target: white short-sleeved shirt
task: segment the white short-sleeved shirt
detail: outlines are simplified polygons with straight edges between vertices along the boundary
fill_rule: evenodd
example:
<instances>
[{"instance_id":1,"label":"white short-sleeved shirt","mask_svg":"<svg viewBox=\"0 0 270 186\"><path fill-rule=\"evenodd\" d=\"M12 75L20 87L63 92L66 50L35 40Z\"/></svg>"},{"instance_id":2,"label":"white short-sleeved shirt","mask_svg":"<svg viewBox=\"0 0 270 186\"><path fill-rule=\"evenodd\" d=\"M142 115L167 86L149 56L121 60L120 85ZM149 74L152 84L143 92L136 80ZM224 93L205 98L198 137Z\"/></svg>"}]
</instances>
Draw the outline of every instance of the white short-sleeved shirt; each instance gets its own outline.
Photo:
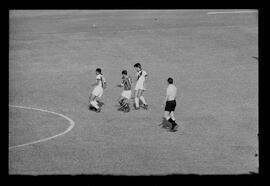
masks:
<instances>
[{"instance_id":1,"label":"white short-sleeved shirt","mask_svg":"<svg viewBox=\"0 0 270 186\"><path fill-rule=\"evenodd\" d=\"M145 80L145 78L147 75L146 71L142 70L138 72L137 75L137 83L143 83Z\"/></svg>"},{"instance_id":2,"label":"white short-sleeved shirt","mask_svg":"<svg viewBox=\"0 0 270 186\"><path fill-rule=\"evenodd\" d=\"M166 94L168 99L167 98L168 101L175 100L176 96L177 90L176 86L172 84L169 84L167 88Z\"/></svg>"},{"instance_id":3,"label":"white short-sleeved shirt","mask_svg":"<svg viewBox=\"0 0 270 186\"><path fill-rule=\"evenodd\" d=\"M103 85L106 81L103 75L102 74L98 74L96 77L97 80L100 80L97 86L96 87L104 88L103 87Z\"/></svg>"}]
</instances>

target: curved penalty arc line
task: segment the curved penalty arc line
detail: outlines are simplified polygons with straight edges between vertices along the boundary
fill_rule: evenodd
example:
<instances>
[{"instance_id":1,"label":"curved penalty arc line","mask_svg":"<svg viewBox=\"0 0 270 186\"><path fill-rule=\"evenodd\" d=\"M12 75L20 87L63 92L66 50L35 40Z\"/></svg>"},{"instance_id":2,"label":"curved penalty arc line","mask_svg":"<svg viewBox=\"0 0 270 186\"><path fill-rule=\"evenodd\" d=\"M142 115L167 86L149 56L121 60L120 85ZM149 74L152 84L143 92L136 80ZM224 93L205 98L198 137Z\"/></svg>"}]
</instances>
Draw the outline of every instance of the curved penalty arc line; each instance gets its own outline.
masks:
<instances>
[{"instance_id":1,"label":"curved penalty arc line","mask_svg":"<svg viewBox=\"0 0 270 186\"><path fill-rule=\"evenodd\" d=\"M66 131L65 129L65 131L53 136L46 138L31 142L19 145L9 147L9 150L12 149L19 147L21 147L34 144L50 140L57 137L61 136L67 133L75 126L75 122L70 118L62 114L51 111L46 110L42 109L35 108L31 107L20 106L14 105L8 105L11 107L20 108L24 109L35 110L43 112L50 113L56 115L57 115L64 118L69 121L70 125Z\"/></svg>"}]
</instances>

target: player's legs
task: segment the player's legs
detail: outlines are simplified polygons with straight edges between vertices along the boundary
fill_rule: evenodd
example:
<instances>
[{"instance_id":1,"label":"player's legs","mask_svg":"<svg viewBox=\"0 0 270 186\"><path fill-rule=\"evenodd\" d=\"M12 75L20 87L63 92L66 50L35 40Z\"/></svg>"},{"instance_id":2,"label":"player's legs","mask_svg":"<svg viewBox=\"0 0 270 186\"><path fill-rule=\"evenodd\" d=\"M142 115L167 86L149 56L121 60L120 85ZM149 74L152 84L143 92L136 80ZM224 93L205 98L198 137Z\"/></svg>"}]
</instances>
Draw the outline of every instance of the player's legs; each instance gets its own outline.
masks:
<instances>
[{"instance_id":1,"label":"player's legs","mask_svg":"<svg viewBox=\"0 0 270 186\"><path fill-rule=\"evenodd\" d=\"M142 102L144 104L144 108L147 109L147 104L145 100L145 99L142 94L143 94L144 90L143 89L139 89L139 93L137 94L139 94L139 98Z\"/></svg>"},{"instance_id":2,"label":"player's legs","mask_svg":"<svg viewBox=\"0 0 270 186\"><path fill-rule=\"evenodd\" d=\"M174 121L175 121L174 111L171 111L169 114L171 119Z\"/></svg>"},{"instance_id":3,"label":"player's legs","mask_svg":"<svg viewBox=\"0 0 270 186\"><path fill-rule=\"evenodd\" d=\"M130 90L124 90L121 95L124 99L123 102L124 111L127 112L131 111L130 110L129 103L131 97L132 91Z\"/></svg>"},{"instance_id":4,"label":"player's legs","mask_svg":"<svg viewBox=\"0 0 270 186\"><path fill-rule=\"evenodd\" d=\"M175 101L170 101L170 112L171 110L170 115L170 119L169 120L172 124L172 126L171 131L175 131L175 128L177 125L175 121L175 118L174 113L176 105L176 101L174 100Z\"/></svg>"},{"instance_id":5,"label":"player's legs","mask_svg":"<svg viewBox=\"0 0 270 186\"><path fill-rule=\"evenodd\" d=\"M99 109L99 108L98 104L96 100L97 96L96 96L92 94L90 98L90 106L92 106L97 109Z\"/></svg>"},{"instance_id":6,"label":"player's legs","mask_svg":"<svg viewBox=\"0 0 270 186\"><path fill-rule=\"evenodd\" d=\"M120 96L118 99L118 102L121 106L122 100L123 102L124 97Z\"/></svg>"},{"instance_id":7,"label":"player's legs","mask_svg":"<svg viewBox=\"0 0 270 186\"><path fill-rule=\"evenodd\" d=\"M174 113L173 110L170 114L170 119L169 120L172 124L171 131L175 131L174 130L177 125L175 121Z\"/></svg>"},{"instance_id":8,"label":"player's legs","mask_svg":"<svg viewBox=\"0 0 270 186\"><path fill-rule=\"evenodd\" d=\"M175 122L174 111L176 104L176 102L174 101L167 101L165 106L165 110L164 115L165 119L170 122L172 126L171 127L170 131L173 132L177 131L175 129L175 128L177 125Z\"/></svg>"},{"instance_id":9,"label":"player's legs","mask_svg":"<svg viewBox=\"0 0 270 186\"><path fill-rule=\"evenodd\" d=\"M177 125L176 120L176 118L174 116L174 112L172 112L171 117L172 123L175 123L173 124L175 129L176 128L179 126L181 129L181 130L185 130L184 129L183 123L180 122L180 124L178 123Z\"/></svg>"},{"instance_id":10,"label":"player's legs","mask_svg":"<svg viewBox=\"0 0 270 186\"><path fill-rule=\"evenodd\" d=\"M119 99L118 100L119 104L122 106L125 101L126 103L128 99L129 100L131 96L131 89L130 91L126 90L123 90Z\"/></svg>"},{"instance_id":11,"label":"player's legs","mask_svg":"<svg viewBox=\"0 0 270 186\"><path fill-rule=\"evenodd\" d=\"M170 112L168 111L164 111L164 117L168 122L170 118Z\"/></svg>"},{"instance_id":12,"label":"player's legs","mask_svg":"<svg viewBox=\"0 0 270 186\"><path fill-rule=\"evenodd\" d=\"M122 107L126 98L122 96L120 96L118 100L118 102L120 105Z\"/></svg>"},{"instance_id":13,"label":"player's legs","mask_svg":"<svg viewBox=\"0 0 270 186\"><path fill-rule=\"evenodd\" d=\"M175 122L174 112L172 110L169 114L169 120L173 125L177 124Z\"/></svg>"},{"instance_id":14,"label":"player's legs","mask_svg":"<svg viewBox=\"0 0 270 186\"><path fill-rule=\"evenodd\" d=\"M120 107L118 110L120 111L129 112L130 111L129 102L128 104L128 99L124 97L121 96L118 101L119 101Z\"/></svg>"},{"instance_id":15,"label":"player's legs","mask_svg":"<svg viewBox=\"0 0 270 186\"><path fill-rule=\"evenodd\" d=\"M126 99L121 96L118 100L118 102L120 106L121 107L117 109L120 111L124 111L124 103L125 105L124 100Z\"/></svg>"},{"instance_id":16,"label":"player's legs","mask_svg":"<svg viewBox=\"0 0 270 186\"><path fill-rule=\"evenodd\" d=\"M139 90L135 90L135 96L134 101L135 99L135 105L136 109L139 109Z\"/></svg>"},{"instance_id":17,"label":"player's legs","mask_svg":"<svg viewBox=\"0 0 270 186\"><path fill-rule=\"evenodd\" d=\"M123 106L122 106L125 112L129 112L130 110L129 103L129 99L125 98L123 101Z\"/></svg>"},{"instance_id":18,"label":"player's legs","mask_svg":"<svg viewBox=\"0 0 270 186\"><path fill-rule=\"evenodd\" d=\"M101 97L103 92L102 89L95 87L92 93L90 100L90 104L98 110L99 108L97 101L97 97Z\"/></svg>"},{"instance_id":19,"label":"player's legs","mask_svg":"<svg viewBox=\"0 0 270 186\"><path fill-rule=\"evenodd\" d=\"M175 123L175 119L173 111L165 111L164 113L164 117L167 121L171 123L171 127L170 131L175 132L175 127L178 125Z\"/></svg>"},{"instance_id":20,"label":"player's legs","mask_svg":"<svg viewBox=\"0 0 270 186\"><path fill-rule=\"evenodd\" d=\"M99 91L98 91L96 100L98 104L99 108L100 107L103 105L105 104L103 102L99 100L102 96L103 94L103 90L101 87Z\"/></svg>"},{"instance_id":21,"label":"player's legs","mask_svg":"<svg viewBox=\"0 0 270 186\"><path fill-rule=\"evenodd\" d=\"M139 102L140 98L142 95L142 90L144 89L143 87L143 83L140 81L139 80L136 84L135 89L135 97L134 102L135 100L135 105L136 109L139 109L139 105L140 107ZM144 98L142 96L142 100L145 102Z\"/></svg>"}]
</instances>

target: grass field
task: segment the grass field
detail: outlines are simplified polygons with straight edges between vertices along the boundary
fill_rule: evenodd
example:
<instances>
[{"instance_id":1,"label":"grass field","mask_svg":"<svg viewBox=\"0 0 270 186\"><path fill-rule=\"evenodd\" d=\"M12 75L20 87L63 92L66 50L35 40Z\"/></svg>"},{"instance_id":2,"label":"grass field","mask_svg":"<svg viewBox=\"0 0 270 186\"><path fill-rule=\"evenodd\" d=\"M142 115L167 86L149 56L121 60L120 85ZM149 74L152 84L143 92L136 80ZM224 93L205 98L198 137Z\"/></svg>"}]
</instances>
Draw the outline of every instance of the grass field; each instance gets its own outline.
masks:
<instances>
[{"instance_id":1,"label":"grass field","mask_svg":"<svg viewBox=\"0 0 270 186\"><path fill-rule=\"evenodd\" d=\"M10 11L9 88L9 104L44 109L62 114L72 119L76 125L70 131L53 139L20 147L16 146L44 139L61 133L69 127L69 122L63 118L56 115L40 111L9 106L9 147L16 147L9 149L9 174L102 174L125 175L147 175L186 174L240 174L258 171L258 113L258 40L258 20L257 13L217 14L208 15L211 10L186 10L89 11L85 10L81 11L72 10L52 11L42 10L34 11ZM124 113L117 111L117 100L122 90L116 86L121 81L121 71L126 68L129 74L135 78L133 66L138 61L149 74L147 89L144 95L150 109ZM159 126L164 112L161 106L164 100L168 77L173 77L178 90L176 114L177 122L185 128L174 133L167 132ZM92 90L91 85L95 80L95 70L98 66L102 69L108 84L102 99L105 104L101 113L95 113L88 110L88 97Z\"/></svg>"}]
</instances>

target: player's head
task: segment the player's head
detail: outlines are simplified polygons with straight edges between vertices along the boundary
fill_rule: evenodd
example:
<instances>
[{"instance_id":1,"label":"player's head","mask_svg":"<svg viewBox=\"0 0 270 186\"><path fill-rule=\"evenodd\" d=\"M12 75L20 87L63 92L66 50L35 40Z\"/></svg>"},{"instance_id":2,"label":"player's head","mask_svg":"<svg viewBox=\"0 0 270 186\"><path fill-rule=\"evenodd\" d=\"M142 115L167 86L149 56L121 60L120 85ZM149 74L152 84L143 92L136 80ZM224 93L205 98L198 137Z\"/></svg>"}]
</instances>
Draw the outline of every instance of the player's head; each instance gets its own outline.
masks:
<instances>
[{"instance_id":1,"label":"player's head","mask_svg":"<svg viewBox=\"0 0 270 186\"><path fill-rule=\"evenodd\" d=\"M135 71L140 71L141 69L141 64L140 63L136 63L134 66L134 68L137 70Z\"/></svg>"},{"instance_id":2,"label":"player's head","mask_svg":"<svg viewBox=\"0 0 270 186\"><path fill-rule=\"evenodd\" d=\"M96 69L96 74L99 75L97 74L101 74L101 69L99 68Z\"/></svg>"},{"instance_id":3,"label":"player's head","mask_svg":"<svg viewBox=\"0 0 270 186\"><path fill-rule=\"evenodd\" d=\"M127 70L123 70L122 73L123 76L126 76L127 74Z\"/></svg>"},{"instance_id":4,"label":"player's head","mask_svg":"<svg viewBox=\"0 0 270 186\"><path fill-rule=\"evenodd\" d=\"M170 76L167 81L168 83L169 84L173 84L173 80Z\"/></svg>"}]
</instances>

